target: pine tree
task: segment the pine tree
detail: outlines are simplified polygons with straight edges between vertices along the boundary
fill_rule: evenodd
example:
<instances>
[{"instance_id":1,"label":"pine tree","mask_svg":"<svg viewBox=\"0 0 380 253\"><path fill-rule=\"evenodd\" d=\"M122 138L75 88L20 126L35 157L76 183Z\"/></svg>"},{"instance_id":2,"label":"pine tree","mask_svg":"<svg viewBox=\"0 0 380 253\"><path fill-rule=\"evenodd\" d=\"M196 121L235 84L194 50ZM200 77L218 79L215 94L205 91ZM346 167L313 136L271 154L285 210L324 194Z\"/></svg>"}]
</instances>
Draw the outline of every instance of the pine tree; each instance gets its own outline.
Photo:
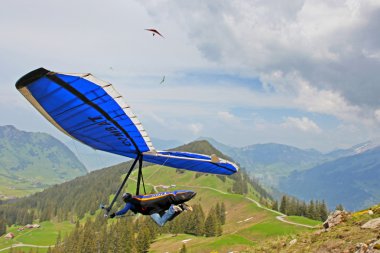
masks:
<instances>
[{"instance_id":1,"label":"pine tree","mask_svg":"<svg viewBox=\"0 0 380 253\"><path fill-rule=\"evenodd\" d=\"M338 204L335 209L336 210L344 211L344 208L342 204Z\"/></svg>"},{"instance_id":2,"label":"pine tree","mask_svg":"<svg viewBox=\"0 0 380 253\"><path fill-rule=\"evenodd\" d=\"M221 202L220 211L221 218L220 221L221 219L221 224L224 225L226 221L226 210L224 202Z\"/></svg>"},{"instance_id":3,"label":"pine tree","mask_svg":"<svg viewBox=\"0 0 380 253\"><path fill-rule=\"evenodd\" d=\"M136 246L137 252L148 252L149 246L150 246L149 231L147 228L143 227L141 227L138 233L136 240Z\"/></svg>"},{"instance_id":4,"label":"pine tree","mask_svg":"<svg viewBox=\"0 0 380 253\"><path fill-rule=\"evenodd\" d=\"M209 237L216 236L218 232L218 227L217 229L218 224L215 211L215 207L211 208L205 222L205 233L206 237Z\"/></svg>"},{"instance_id":5,"label":"pine tree","mask_svg":"<svg viewBox=\"0 0 380 253\"><path fill-rule=\"evenodd\" d=\"M328 211L327 206L324 200L323 200L320 206L320 217L321 221L326 221L326 220L328 217Z\"/></svg>"},{"instance_id":6,"label":"pine tree","mask_svg":"<svg viewBox=\"0 0 380 253\"><path fill-rule=\"evenodd\" d=\"M56 241L55 247L59 247L59 246L61 243L61 233L59 230L58 235Z\"/></svg>"},{"instance_id":7,"label":"pine tree","mask_svg":"<svg viewBox=\"0 0 380 253\"><path fill-rule=\"evenodd\" d=\"M204 234L204 228L205 222L204 213L201 206L196 204L194 205L193 206L193 212L190 213L188 217L188 221L184 230L185 233L191 234L195 235L200 236Z\"/></svg>"},{"instance_id":8,"label":"pine tree","mask_svg":"<svg viewBox=\"0 0 380 253\"><path fill-rule=\"evenodd\" d=\"M308 207L308 212L309 216L308 218L312 219L317 220L318 218L316 214L316 209L314 203L313 199L312 201L311 199Z\"/></svg>"},{"instance_id":9,"label":"pine tree","mask_svg":"<svg viewBox=\"0 0 380 253\"><path fill-rule=\"evenodd\" d=\"M187 253L186 245L183 243L182 247L179 253Z\"/></svg>"},{"instance_id":10,"label":"pine tree","mask_svg":"<svg viewBox=\"0 0 380 253\"><path fill-rule=\"evenodd\" d=\"M280 208L280 212L284 214L287 214L287 208L288 210L287 203L287 199L286 195L283 195L282 199L281 200Z\"/></svg>"},{"instance_id":11,"label":"pine tree","mask_svg":"<svg viewBox=\"0 0 380 253\"><path fill-rule=\"evenodd\" d=\"M278 202L279 201L275 200L272 205L272 210L278 211L279 210L278 207Z\"/></svg>"},{"instance_id":12,"label":"pine tree","mask_svg":"<svg viewBox=\"0 0 380 253\"><path fill-rule=\"evenodd\" d=\"M6 221L2 218L0 218L0 236L1 236L6 233Z\"/></svg>"}]
</instances>

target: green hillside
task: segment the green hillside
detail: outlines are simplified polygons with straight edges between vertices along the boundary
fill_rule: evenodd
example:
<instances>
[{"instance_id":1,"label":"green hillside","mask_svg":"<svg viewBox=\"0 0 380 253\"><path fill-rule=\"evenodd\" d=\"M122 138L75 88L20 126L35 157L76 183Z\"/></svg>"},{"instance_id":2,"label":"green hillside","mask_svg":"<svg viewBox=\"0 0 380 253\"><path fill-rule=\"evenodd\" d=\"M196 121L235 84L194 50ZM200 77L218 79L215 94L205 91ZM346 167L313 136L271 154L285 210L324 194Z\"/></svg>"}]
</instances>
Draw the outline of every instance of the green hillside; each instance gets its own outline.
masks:
<instances>
[{"instance_id":1,"label":"green hillside","mask_svg":"<svg viewBox=\"0 0 380 253\"><path fill-rule=\"evenodd\" d=\"M371 220L374 221L380 219L380 205L377 205L365 210L353 213L347 213L341 223L328 229L329 230L320 229L299 234L290 236L281 236L273 240L264 240L260 245L256 245L248 249L248 252L282 252L287 253L316 252L371 252L375 253L380 251L380 246L379 233L380 225L378 224L372 228L362 228L362 226ZM373 214L368 214L370 209Z\"/></svg>"},{"instance_id":2,"label":"green hillside","mask_svg":"<svg viewBox=\"0 0 380 253\"><path fill-rule=\"evenodd\" d=\"M260 201L260 196L250 185L247 194L243 195L237 194L230 192L235 181L228 176L224 182L218 177L214 175L204 174L198 177L193 172L177 173L175 170L164 167L156 166L150 166L145 168L145 174L146 182L153 185L171 185L175 184L176 186L169 189L191 189L197 191L197 196L189 203L202 205L206 214L214 204L222 201L226 207L226 223L223 227L223 235L215 238L199 237L184 234L179 236L167 238L167 235L158 238L151 246L151 252L177 252L175 248L180 248L185 240L188 249L192 252L210 252L213 250L220 252L225 252L235 250L240 250L259 243L262 240L269 237L276 237L280 235L297 233L308 229L277 221L276 216L280 215L279 214L259 206L250 199Z\"/></svg>"},{"instance_id":3,"label":"green hillside","mask_svg":"<svg viewBox=\"0 0 380 253\"><path fill-rule=\"evenodd\" d=\"M184 213L166 225L158 233L150 248L152 252L173 252L179 251L176 247L181 247L184 239L190 252L208 252L215 250L222 252L229 250L239 250L248 248L258 244L267 238L275 238L281 235L294 234L308 230L308 228L288 224L275 219L280 214L265 208L263 204L271 204L271 199L267 196L263 197L260 186L252 184L243 171L231 176L221 176L178 170L162 166L155 165L143 167L144 179L147 192L181 189L187 189L196 191L198 195L188 203L194 206L200 205L206 216L217 203L225 204L226 216L225 225L222 226L223 234L217 237L196 236L187 234L179 234L173 237L172 233L189 219L191 213ZM50 188L13 203L4 204L0 205L0 216L6 219L9 224L24 224L29 218L32 211L34 221L54 221L53 224L63 224L67 221L75 222L78 218L85 222L85 217L94 217L102 212L98 208L100 203L106 204L119 185L126 170L130 166L129 162L89 173L89 174ZM134 217L115 220L109 220L108 225L87 225L87 229L92 226L106 228L120 223L119 221L131 219L137 221L145 219ZM136 170L131 176L126 191L135 192ZM50 245L55 244L54 237L43 243L37 239L38 245ZM120 207L123 203L119 200L116 205ZM217 153L211 148L210 152ZM98 241L103 239L96 237ZM15 239L19 240L18 234ZM154 229L158 229L155 224Z\"/></svg>"},{"instance_id":4,"label":"green hillside","mask_svg":"<svg viewBox=\"0 0 380 253\"><path fill-rule=\"evenodd\" d=\"M0 126L0 199L15 196L22 196L42 190L48 186L66 181L87 173L86 169L71 151L62 143L48 134L21 131L12 126Z\"/></svg>"}]
</instances>

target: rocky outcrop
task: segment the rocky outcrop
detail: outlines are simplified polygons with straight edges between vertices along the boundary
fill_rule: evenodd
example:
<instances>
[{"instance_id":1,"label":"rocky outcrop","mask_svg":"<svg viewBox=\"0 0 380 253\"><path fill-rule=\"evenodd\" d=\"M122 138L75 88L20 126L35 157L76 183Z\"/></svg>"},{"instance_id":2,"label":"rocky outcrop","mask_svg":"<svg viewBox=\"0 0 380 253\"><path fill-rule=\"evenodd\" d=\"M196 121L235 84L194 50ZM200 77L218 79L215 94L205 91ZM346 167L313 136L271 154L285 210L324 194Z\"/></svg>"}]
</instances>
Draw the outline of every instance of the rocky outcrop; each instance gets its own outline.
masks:
<instances>
[{"instance_id":1,"label":"rocky outcrop","mask_svg":"<svg viewBox=\"0 0 380 253\"><path fill-rule=\"evenodd\" d=\"M367 244L368 243L358 243L356 246L355 253L380 253L380 240L373 240L373 241Z\"/></svg>"},{"instance_id":2,"label":"rocky outcrop","mask_svg":"<svg viewBox=\"0 0 380 253\"><path fill-rule=\"evenodd\" d=\"M372 219L365 223L365 224L361 226L361 228L368 229L375 229L380 228L380 218L374 218L376 219Z\"/></svg>"},{"instance_id":3,"label":"rocky outcrop","mask_svg":"<svg viewBox=\"0 0 380 253\"><path fill-rule=\"evenodd\" d=\"M323 223L323 227L326 229L330 228L337 225L346 220L349 215L349 213L345 211L336 210L328 216L327 220Z\"/></svg>"}]
</instances>

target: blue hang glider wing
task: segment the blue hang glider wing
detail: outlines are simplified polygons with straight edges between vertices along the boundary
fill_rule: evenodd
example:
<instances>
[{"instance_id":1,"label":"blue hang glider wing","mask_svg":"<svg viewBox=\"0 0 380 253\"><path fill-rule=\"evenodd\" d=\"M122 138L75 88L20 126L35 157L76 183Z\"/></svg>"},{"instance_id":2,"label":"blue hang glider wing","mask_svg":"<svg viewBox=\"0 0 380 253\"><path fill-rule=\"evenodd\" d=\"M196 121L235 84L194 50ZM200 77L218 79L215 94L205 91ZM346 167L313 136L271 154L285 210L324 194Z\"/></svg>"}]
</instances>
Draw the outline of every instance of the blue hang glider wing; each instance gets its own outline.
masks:
<instances>
[{"instance_id":1,"label":"blue hang glider wing","mask_svg":"<svg viewBox=\"0 0 380 253\"><path fill-rule=\"evenodd\" d=\"M69 136L95 149L133 158L141 155L145 161L177 168L208 173L229 175L237 172L238 168L235 164L225 160L205 155L184 152L156 151L149 137L139 121L121 95L115 90L111 84L97 79L92 74L71 74L52 72L43 68L39 68L27 74L18 80L16 87L43 116L60 130Z\"/></svg>"}]
</instances>

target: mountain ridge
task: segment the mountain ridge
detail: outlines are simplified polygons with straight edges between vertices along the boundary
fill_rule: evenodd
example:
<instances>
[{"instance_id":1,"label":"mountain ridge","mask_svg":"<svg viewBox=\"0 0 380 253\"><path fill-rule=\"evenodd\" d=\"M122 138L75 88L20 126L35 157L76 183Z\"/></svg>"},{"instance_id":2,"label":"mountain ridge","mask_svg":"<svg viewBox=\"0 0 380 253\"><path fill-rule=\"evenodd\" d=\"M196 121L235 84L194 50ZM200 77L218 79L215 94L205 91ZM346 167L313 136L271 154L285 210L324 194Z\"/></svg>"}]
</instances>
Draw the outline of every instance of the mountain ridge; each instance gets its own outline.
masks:
<instances>
[{"instance_id":1,"label":"mountain ridge","mask_svg":"<svg viewBox=\"0 0 380 253\"><path fill-rule=\"evenodd\" d=\"M342 157L338 159L316 166L306 171L295 171L281 182L280 189L303 199L315 198L320 199L325 199L329 206L332 208L339 204L341 204L349 210L357 210L380 202L380 195L378 191L380 184L377 179L380 177L380 146L376 147L354 155Z\"/></svg>"},{"instance_id":2,"label":"mountain ridge","mask_svg":"<svg viewBox=\"0 0 380 253\"><path fill-rule=\"evenodd\" d=\"M61 142L57 139L45 133L37 133L22 131L10 125L0 126L0 181L2 186L0 190L2 195L6 196L13 193L22 195L21 191L26 189L28 193L39 190L49 185L62 182L87 173L86 169L73 153Z\"/></svg>"}]
</instances>

